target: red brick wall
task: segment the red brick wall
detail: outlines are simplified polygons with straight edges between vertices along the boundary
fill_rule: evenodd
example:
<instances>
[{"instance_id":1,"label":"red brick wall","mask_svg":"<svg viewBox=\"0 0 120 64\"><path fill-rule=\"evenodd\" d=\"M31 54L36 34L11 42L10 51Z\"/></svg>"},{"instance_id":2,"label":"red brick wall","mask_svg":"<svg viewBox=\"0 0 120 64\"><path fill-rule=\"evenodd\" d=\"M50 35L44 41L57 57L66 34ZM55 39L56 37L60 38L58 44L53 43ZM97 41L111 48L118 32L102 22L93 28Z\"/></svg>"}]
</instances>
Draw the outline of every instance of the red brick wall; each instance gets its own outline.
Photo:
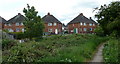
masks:
<instances>
[{"instance_id":1,"label":"red brick wall","mask_svg":"<svg viewBox=\"0 0 120 64\"><path fill-rule=\"evenodd\" d=\"M52 33L55 33L55 29L58 29L58 32L61 33L62 31L62 24L61 23L57 23L57 25L55 27L52 22L52 26L48 26L48 23L43 24L45 25L45 27L44 32L48 32L48 29L52 29Z\"/></svg>"},{"instance_id":2,"label":"red brick wall","mask_svg":"<svg viewBox=\"0 0 120 64\"><path fill-rule=\"evenodd\" d=\"M93 32L96 27L96 25L94 26L89 26L88 22L86 25L87 26L81 25L79 24L81 23L75 23L73 24L68 24L68 32L70 33L74 33L74 29L77 28L78 28L78 33L87 33L87 31L84 31L84 28L88 28L86 29L92 28L92 32L91 30L90 33L95 33ZM82 28L82 31L80 31L80 28ZM73 30L73 32L70 31Z\"/></svg>"},{"instance_id":3,"label":"red brick wall","mask_svg":"<svg viewBox=\"0 0 120 64\"><path fill-rule=\"evenodd\" d=\"M45 27L44 32L48 32L48 29L52 29L53 33L55 33L55 29L58 29L58 32L61 33L62 31L62 24L61 23L57 23L57 25L55 27L52 22L52 26L48 26L48 23L43 24L45 25ZM13 32L16 32L16 28L20 28L21 29L25 27L22 25L16 26L14 22L11 26L7 25L6 27L4 23L3 26L4 28L2 29L11 29L15 31ZM20 32L21 32L21 31L20 30Z\"/></svg>"},{"instance_id":4,"label":"red brick wall","mask_svg":"<svg viewBox=\"0 0 120 64\"><path fill-rule=\"evenodd\" d=\"M12 26L7 26L9 25L5 26L5 23L3 26L5 27L2 29L9 29L9 28L13 30L15 32L16 32L16 28L20 28L20 32L22 32L22 30L21 29L25 27L22 25L16 26L14 22L13 24L10 25Z\"/></svg>"}]
</instances>

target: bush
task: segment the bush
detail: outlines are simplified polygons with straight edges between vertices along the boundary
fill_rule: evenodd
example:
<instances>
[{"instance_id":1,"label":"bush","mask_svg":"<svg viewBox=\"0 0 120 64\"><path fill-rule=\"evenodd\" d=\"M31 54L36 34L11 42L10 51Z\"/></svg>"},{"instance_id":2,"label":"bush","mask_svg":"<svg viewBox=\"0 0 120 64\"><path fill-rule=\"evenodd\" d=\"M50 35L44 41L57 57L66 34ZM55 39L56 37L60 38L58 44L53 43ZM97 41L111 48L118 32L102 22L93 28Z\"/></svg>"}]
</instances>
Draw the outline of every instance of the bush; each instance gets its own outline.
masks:
<instances>
[{"instance_id":1,"label":"bush","mask_svg":"<svg viewBox=\"0 0 120 64\"><path fill-rule=\"evenodd\" d=\"M103 29L99 26L98 25L96 29L95 27L94 33L95 31L96 35L100 36L104 36L104 33Z\"/></svg>"},{"instance_id":2,"label":"bush","mask_svg":"<svg viewBox=\"0 0 120 64\"><path fill-rule=\"evenodd\" d=\"M113 40L109 40L105 45L103 50L103 54L104 60L106 63L107 64L109 64L109 62L118 62L118 61L120 58L118 58L119 49L117 48L119 47L118 43L120 43L117 39L111 39Z\"/></svg>"},{"instance_id":3,"label":"bush","mask_svg":"<svg viewBox=\"0 0 120 64\"><path fill-rule=\"evenodd\" d=\"M7 50L11 48L13 46L17 45L17 42L13 40L5 39L3 39L2 42L2 50L6 50L7 48Z\"/></svg>"},{"instance_id":4,"label":"bush","mask_svg":"<svg viewBox=\"0 0 120 64\"><path fill-rule=\"evenodd\" d=\"M95 35L91 35L83 34L84 35L78 34L74 34L72 35L63 36L61 35L55 35L48 37L42 38L44 39L40 42L35 42L31 41L26 43L21 43L16 46L12 47L10 50L9 54L5 55L3 55L3 61L6 62L21 62L19 61L24 62L83 62L87 60L87 59L91 59L93 52L100 43L106 41L107 39L108 38L100 37L99 37Z\"/></svg>"},{"instance_id":5,"label":"bush","mask_svg":"<svg viewBox=\"0 0 120 64\"><path fill-rule=\"evenodd\" d=\"M23 32L11 32L11 34L14 34L16 40L17 39L24 39L25 37Z\"/></svg>"}]
</instances>

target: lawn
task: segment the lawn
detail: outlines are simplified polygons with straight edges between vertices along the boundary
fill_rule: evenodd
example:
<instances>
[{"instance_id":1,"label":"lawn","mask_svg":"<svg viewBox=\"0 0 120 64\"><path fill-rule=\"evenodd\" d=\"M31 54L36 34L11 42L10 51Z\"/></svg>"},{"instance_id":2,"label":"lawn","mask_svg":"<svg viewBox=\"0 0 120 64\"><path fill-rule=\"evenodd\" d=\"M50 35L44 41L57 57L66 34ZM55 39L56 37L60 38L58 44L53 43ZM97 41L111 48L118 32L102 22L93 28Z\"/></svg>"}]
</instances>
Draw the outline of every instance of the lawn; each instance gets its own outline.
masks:
<instances>
[{"instance_id":1,"label":"lawn","mask_svg":"<svg viewBox=\"0 0 120 64\"><path fill-rule=\"evenodd\" d=\"M92 58L93 54L93 53L96 49L98 45L108 40L108 38L104 37L100 37L93 34L73 34L69 35L54 35L50 37L44 37L42 41L38 42L31 41L29 42L21 43L17 43L13 46L8 48L7 50L4 46L5 50L3 50L3 62L85 62L90 59Z\"/></svg>"}]
</instances>

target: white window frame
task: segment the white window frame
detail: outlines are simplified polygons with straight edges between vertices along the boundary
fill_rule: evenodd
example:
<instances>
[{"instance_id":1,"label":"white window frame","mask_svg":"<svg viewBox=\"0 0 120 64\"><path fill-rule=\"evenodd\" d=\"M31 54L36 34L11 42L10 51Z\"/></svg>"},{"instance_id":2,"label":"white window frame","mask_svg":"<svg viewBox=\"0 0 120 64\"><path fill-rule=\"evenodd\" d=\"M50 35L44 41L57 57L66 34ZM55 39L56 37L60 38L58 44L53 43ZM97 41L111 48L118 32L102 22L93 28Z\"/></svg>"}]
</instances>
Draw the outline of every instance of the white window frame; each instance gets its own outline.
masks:
<instances>
[{"instance_id":1,"label":"white window frame","mask_svg":"<svg viewBox=\"0 0 120 64\"><path fill-rule=\"evenodd\" d=\"M48 29L48 32L52 32L52 29Z\"/></svg>"},{"instance_id":2,"label":"white window frame","mask_svg":"<svg viewBox=\"0 0 120 64\"><path fill-rule=\"evenodd\" d=\"M58 25L56 24L58 23L54 23L54 26Z\"/></svg>"},{"instance_id":3,"label":"white window frame","mask_svg":"<svg viewBox=\"0 0 120 64\"><path fill-rule=\"evenodd\" d=\"M92 25L95 26L95 24Z\"/></svg>"},{"instance_id":4,"label":"white window frame","mask_svg":"<svg viewBox=\"0 0 120 64\"><path fill-rule=\"evenodd\" d=\"M16 32L20 32L20 28L16 28Z\"/></svg>"},{"instance_id":5,"label":"white window frame","mask_svg":"<svg viewBox=\"0 0 120 64\"><path fill-rule=\"evenodd\" d=\"M84 28L84 31L87 31L87 28Z\"/></svg>"},{"instance_id":6,"label":"white window frame","mask_svg":"<svg viewBox=\"0 0 120 64\"><path fill-rule=\"evenodd\" d=\"M73 30L70 31L73 32Z\"/></svg>"},{"instance_id":7,"label":"white window frame","mask_svg":"<svg viewBox=\"0 0 120 64\"><path fill-rule=\"evenodd\" d=\"M92 26L94 24L90 23L89 22L89 26Z\"/></svg>"},{"instance_id":8,"label":"white window frame","mask_svg":"<svg viewBox=\"0 0 120 64\"><path fill-rule=\"evenodd\" d=\"M21 23L19 24L23 25L25 24Z\"/></svg>"},{"instance_id":9,"label":"white window frame","mask_svg":"<svg viewBox=\"0 0 120 64\"><path fill-rule=\"evenodd\" d=\"M84 23L84 26L86 26L86 23Z\"/></svg>"},{"instance_id":10,"label":"white window frame","mask_svg":"<svg viewBox=\"0 0 120 64\"><path fill-rule=\"evenodd\" d=\"M16 26L19 26L19 23L15 23Z\"/></svg>"},{"instance_id":11,"label":"white window frame","mask_svg":"<svg viewBox=\"0 0 120 64\"><path fill-rule=\"evenodd\" d=\"M22 30L23 33L25 31L23 27Z\"/></svg>"},{"instance_id":12,"label":"white window frame","mask_svg":"<svg viewBox=\"0 0 120 64\"><path fill-rule=\"evenodd\" d=\"M9 28L8 30L9 32L13 32L13 29Z\"/></svg>"},{"instance_id":13,"label":"white window frame","mask_svg":"<svg viewBox=\"0 0 120 64\"><path fill-rule=\"evenodd\" d=\"M74 24L73 25L74 27Z\"/></svg>"},{"instance_id":14,"label":"white window frame","mask_svg":"<svg viewBox=\"0 0 120 64\"><path fill-rule=\"evenodd\" d=\"M7 24L3 24L6 26L7 26Z\"/></svg>"},{"instance_id":15,"label":"white window frame","mask_svg":"<svg viewBox=\"0 0 120 64\"><path fill-rule=\"evenodd\" d=\"M93 31L93 28L90 28L90 31Z\"/></svg>"},{"instance_id":16,"label":"white window frame","mask_svg":"<svg viewBox=\"0 0 120 64\"><path fill-rule=\"evenodd\" d=\"M83 24L81 21L80 25L82 26Z\"/></svg>"},{"instance_id":17,"label":"white window frame","mask_svg":"<svg viewBox=\"0 0 120 64\"><path fill-rule=\"evenodd\" d=\"M12 26L10 23L7 25Z\"/></svg>"},{"instance_id":18,"label":"white window frame","mask_svg":"<svg viewBox=\"0 0 120 64\"><path fill-rule=\"evenodd\" d=\"M52 23L48 23L48 26L52 26Z\"/></svg>"}]
</instances>

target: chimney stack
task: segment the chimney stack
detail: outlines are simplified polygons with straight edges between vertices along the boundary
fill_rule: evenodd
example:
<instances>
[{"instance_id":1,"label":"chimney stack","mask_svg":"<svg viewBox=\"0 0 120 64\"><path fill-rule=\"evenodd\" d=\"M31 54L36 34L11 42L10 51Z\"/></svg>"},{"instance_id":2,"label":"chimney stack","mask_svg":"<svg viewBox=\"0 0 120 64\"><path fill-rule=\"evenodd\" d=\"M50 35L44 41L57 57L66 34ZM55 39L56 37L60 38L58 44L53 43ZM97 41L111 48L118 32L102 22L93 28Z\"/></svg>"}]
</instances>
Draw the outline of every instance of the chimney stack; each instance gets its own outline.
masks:
<instances>
[{"instance_id":1,"label":"chimney stack","mask_svg":"<svg viewBox=\"0 0 120 64\"><path fill-rule=\"evenodd\" d=\"M91 16L90 19L92 19Z\"/></svg>"},{"instance_id":2,"label":"chimney stack","mask_svg":"<svg viewBox=\"0 0 120 64\"><path fill-rule=\"evenodd\" d=\"M49 11L47 15L50 15Z\"/></svg>"},{"instance_id":3,"label":"chimney stack","mask_svg":"<svg viewBox=\"0 0 120 64\"><path fill-rule=\"evenodd\" d=\"M83 16L83 13L81 13L79 14Z\"/></svg>"},{"instance_id":4,"label":"chimney stack","mask_svg":"<svg viewBox=\"0 0 120 64\"><path fill-rule=\"evenodd\" d=\"M21 15L21 13L18 13L18 15Z\"/></svg>"}]
</instances>

